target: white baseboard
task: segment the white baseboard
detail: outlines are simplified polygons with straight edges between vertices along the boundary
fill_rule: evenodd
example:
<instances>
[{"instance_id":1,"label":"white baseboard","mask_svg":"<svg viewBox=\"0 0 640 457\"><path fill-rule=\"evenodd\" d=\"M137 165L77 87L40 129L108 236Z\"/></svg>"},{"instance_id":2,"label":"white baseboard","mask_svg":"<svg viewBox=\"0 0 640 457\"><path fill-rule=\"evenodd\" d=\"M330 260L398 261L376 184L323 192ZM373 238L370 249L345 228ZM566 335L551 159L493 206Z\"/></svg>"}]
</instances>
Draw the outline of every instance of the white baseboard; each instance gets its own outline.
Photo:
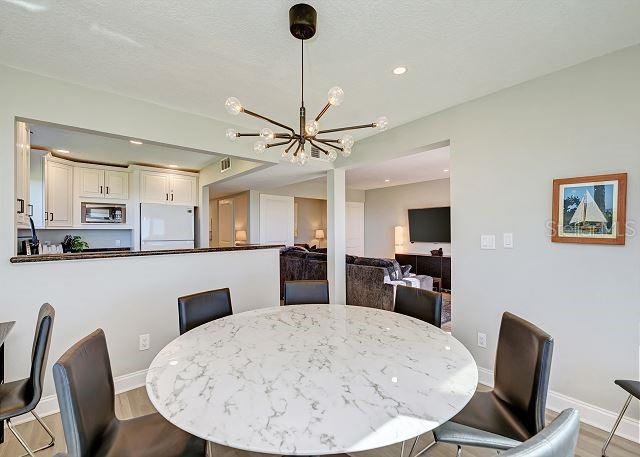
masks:
<instances>
[{"instance_id":1,"label":"white baseboard","mask_svg":"<svg viewBox=\"0 0 640 457\"><path fill-rule=\"evenodd\" d=\"M114 386L116 394L117 394L141 387L145 385L147 371L146 369L114 378ZM42 417L54 414L59 412L59 407L56 394L53 395L43 396L40 402L36 408L36 412ZM34 418L30 413L17 417L12 420L12 424L18 424L34 420Z\"/></svg>"},{"instance_id":2,"label":"white baseboard","mask_svg":"<svg viewBox=\"0 0 640 457\"><path fill-rule=\"evenodd\" d=\"M547 408L555 412L559 412L570 407L578 410L580 414L580 420L584 423L605 431L610 432L619 413L610 411L595 405L589 404L585 402L554 391L549 390L547 401ZM616 435L634 442L640 443L640 421L625 416L621 422L617 430ZM492 387L493 385L493 372L484 368L478 367L480 383Z\"/></svg>"}]
</instances>

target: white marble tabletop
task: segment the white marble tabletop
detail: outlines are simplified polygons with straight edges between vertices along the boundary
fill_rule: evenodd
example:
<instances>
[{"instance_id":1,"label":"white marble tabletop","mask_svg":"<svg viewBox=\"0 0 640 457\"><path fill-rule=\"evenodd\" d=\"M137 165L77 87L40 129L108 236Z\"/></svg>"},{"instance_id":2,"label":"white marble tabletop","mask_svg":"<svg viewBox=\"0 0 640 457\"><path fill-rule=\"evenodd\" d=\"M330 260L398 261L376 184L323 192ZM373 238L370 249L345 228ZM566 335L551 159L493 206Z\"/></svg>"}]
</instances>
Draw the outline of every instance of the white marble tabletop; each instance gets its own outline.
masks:
<instances>
[{"instance_id":1,"label":"white marble tabletop","mask_svg":"<svg viewBox=\"0 0 640 457\"><path fill-rule=\"evenodd\" d=\"M477 366L468 350L452 336L429 324L400 314L371 308L334 305L297 305L262 309L233 315L201 326L173 340L154 359L146 376L147 392L153 404L165 418L180 428L209 441L239 449L281 455L320 455L362 451L400 442L431 430L458 413L474 394L478 378Z\"/></svg>"}]
</instances>

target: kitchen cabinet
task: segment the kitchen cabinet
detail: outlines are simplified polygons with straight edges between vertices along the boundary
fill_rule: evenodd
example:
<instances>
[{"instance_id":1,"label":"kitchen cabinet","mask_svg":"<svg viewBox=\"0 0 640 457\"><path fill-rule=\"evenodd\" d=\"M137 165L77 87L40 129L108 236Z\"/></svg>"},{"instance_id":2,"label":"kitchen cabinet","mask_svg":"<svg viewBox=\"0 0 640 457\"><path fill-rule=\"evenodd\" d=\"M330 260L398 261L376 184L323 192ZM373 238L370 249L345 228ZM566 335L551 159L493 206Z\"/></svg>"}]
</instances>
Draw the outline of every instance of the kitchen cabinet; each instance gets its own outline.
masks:
<instances>
[{"instance_id":1,"label":"kitchen cabinet","mask_svg":"<svg viewBox=\"0 0 640 457\"><path fill-rule=\"evenodd\" d=\"M73 166L50 159L45 159L45 227L73 227L72 197L73 183Z\"/></svg>"},{"instance_id":2,"label":"kitchen cabinet","mask_svg":"<svg viewBox=\"0 0 640 457\"><path fill-rule=\"evenodd\" d=\"M119 199L124 200L128 199L128 173L126 172L98 168L76 167L76 171L78 174L78 195L83 198L102 199Z\"/></svg>"},{"instance_id":3,"label":"kitchen cabinet","mask_svg":"<svg viewBox=\"0 0 640 457\"><path fill-rule=\"evenodd\" d=\"M23 122L16 122L16 129L15 184L16 198L16 222L18 228L30 228L29 218L31 206L30 201L30 133L27 124Z\"/></svg>"},{"instance_id":4,"label":"kitchen cabinet","mask_svg":"<svg viewBox=\"0 0 640 457\"><path fill-rule=\"evenodd\" d=\"M141 203L158 203L182 205L190 205L197 206L197 177L191 175L150 171L141 171Z\"/></svg>"}]
</instances>

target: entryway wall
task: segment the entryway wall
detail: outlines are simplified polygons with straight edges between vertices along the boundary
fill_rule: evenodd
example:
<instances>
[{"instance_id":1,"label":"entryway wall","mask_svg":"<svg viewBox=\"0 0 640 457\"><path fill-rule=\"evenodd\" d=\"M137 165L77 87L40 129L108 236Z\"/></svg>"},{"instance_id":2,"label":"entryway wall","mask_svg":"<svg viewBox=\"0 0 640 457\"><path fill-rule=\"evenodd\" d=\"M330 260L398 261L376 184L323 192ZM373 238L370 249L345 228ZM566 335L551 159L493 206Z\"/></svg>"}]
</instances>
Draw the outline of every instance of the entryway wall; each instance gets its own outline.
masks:
<instances>
[{"instance_id":1,"label":"entryway wall","mask_svg":"<svg viewBox=\"0 0 640 457\"><path fill-rule=\"evenodd\" d=\"M249 231L249 191L213 199L210 200L209 215L210 224L209 243L209 247L220 247L221 245L219 222L219 203L221 200L226 201L230 201L233 207L233 237L232 244L236 244L235 235L240 231L245 231L248 235ZM223 244L228 246L228 241Z\"/></svg>"}]
</instances>

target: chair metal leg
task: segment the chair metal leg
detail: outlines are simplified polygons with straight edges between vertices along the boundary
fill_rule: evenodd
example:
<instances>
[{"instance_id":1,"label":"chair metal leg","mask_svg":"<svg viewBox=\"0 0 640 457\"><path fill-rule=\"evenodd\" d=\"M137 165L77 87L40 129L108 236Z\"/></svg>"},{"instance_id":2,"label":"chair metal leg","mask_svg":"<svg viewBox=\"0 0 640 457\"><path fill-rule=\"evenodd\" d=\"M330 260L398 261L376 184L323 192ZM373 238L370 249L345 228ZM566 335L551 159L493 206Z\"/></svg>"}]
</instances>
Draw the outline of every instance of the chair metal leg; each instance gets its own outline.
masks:
<instances>
[{"instance_id":1,"label":"chair metal leg","mask_svg":"<svg viewBox=\"0 0 640 457\"><path fill-rule=\"evenodd\" d=\"M414 456L414 457L418 457L427 451L436 444L437 444L437 440L436 442L435 437L434 435L434 441L428 445ZM417 442L417 437L416 440ZM409 457L411 457L410 455Z\"/></svg>"},{"instance_id":2,"label":"chair metal leg","mask_svg":"<svg viewBox=\"0 0 640 457\"><path fill-rule=\"evenodd\" d=\"M456 457L461 457L462 453L462 448L459 444L457 447Z\"/></svg>"},{"instance_id":3,"label":"chair metal leg","mask_svg":"<svg viewBox=\"0 0 640 457\"><path fill-rule=\"evenodd\" d=\"M404 457L405 443L405 441L402 441L401 448L401 450L400 457Z\"/></svg>"},{"instance_id":4,"label":"chair metal leg","mask_svg":"<svg viewBox=\"0 0 640 457\"><path fill-rule=\"evenodd\" d=\"M49 443L45 445L34 450L30 449L30 448L26 442L14 427L9 418L7 421L7 425L12 433L20 443L27 452L28 453L21 456L22 457L30 456L33 457L35 453L49 448L55 445L55 437L53 433L40 417L35 411L31 411L31 413L40 425L45 431L49 435L50 439Z\"/></svg>"},{"instance_id":5,"label":"chair metal leg","mask_svg":"<svg viewBox=\"0 0 640 457\"><path fill-rule=\"evenodd\" d=\"M606 451L621 421L633 398L633 395L629 395L619 415L616 420L612 429L603 446L601 453L602 457L606 457Z\"/></svg>"},{"instance_id":6,"label":"chair metal leg","mask_svg":"<svg viewBox=\"0 0 640 457\"><path fill-rule=\"evenodd\" d=\"M408 457L412 457L411 456L418 441L420 435L417 435L411 447L410 451L408 455Z\"/></svg>"}]
</instances>

